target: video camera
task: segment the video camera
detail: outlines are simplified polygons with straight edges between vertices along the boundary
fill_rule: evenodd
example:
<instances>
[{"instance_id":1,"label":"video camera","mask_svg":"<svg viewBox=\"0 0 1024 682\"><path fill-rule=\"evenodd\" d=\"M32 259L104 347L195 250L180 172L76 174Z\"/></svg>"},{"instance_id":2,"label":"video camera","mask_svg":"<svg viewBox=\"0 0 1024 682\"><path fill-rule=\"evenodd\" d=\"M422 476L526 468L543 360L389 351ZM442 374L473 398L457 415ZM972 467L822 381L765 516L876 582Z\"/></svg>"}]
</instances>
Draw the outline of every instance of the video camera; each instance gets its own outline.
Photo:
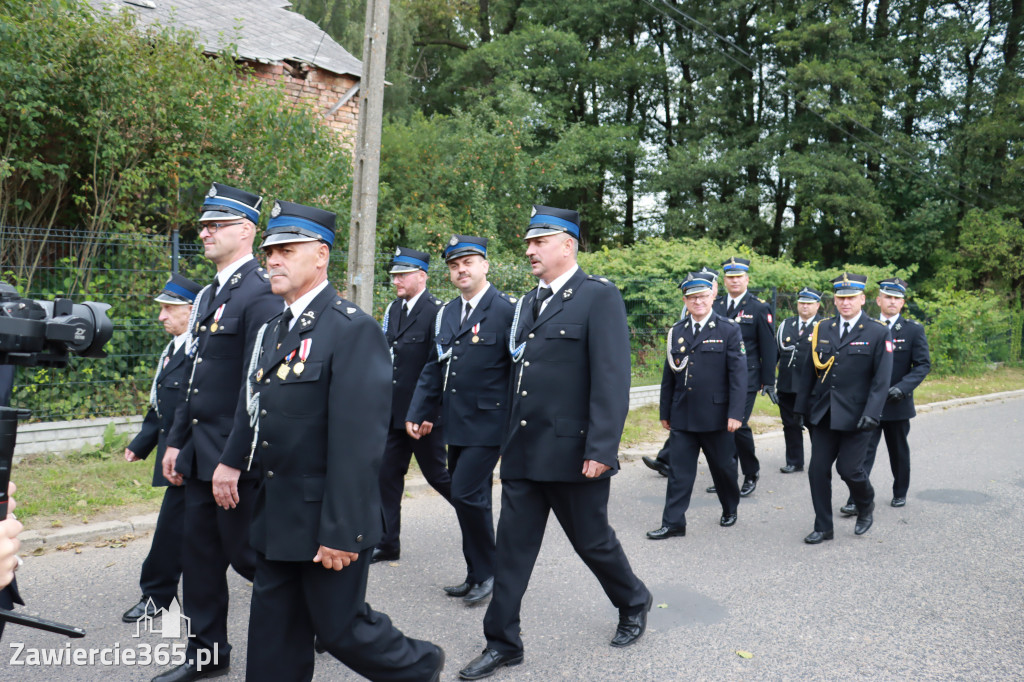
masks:
<instances>
[{"instance_id":1,"label":"video camera","mask_svg":"<svg viewBox=\"0 0 1024 682\"><path fill-rule=\"evenodd\" d=\"M0 365L63 367L67 365L70 353L89 358L103 358L108 355L102 349L112 336L114 326L106 314L109 304L90 302L75 304L69 300L58 298L51 302L22 298L13 286L0 282ZM0 519L6 518L8 502L7 490L11 472L18 420L28 418L31 412L0 405ZM0 620L58 633L71 637L82 637L86 633L80 628L0 609Z\"/></svg>"},{"instance_id":2,"label":"video camera","mask_svg":"<svg viewBox=\"0 0 1024 682\"><path fill-rule=\"evenodd\" d=\"M13 286L0 282L0 364L61 367L66 366L70 353L89 358L104 358L107 354L102 348L112 336L113 326L106 313L110 305L94 302L75 304L67 299L58 298L51 302L22 298Z\"/></svg>"}]
</instances>

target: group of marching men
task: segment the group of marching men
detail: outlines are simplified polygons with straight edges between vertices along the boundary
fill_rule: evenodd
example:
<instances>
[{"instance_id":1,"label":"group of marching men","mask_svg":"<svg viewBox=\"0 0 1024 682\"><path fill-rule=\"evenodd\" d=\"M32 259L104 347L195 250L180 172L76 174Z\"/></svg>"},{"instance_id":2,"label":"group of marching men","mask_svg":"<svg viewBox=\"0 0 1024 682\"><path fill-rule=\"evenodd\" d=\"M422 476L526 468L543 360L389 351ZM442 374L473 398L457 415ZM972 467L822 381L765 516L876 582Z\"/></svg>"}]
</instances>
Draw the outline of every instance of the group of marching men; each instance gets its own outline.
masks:
<instances>
[{"instance_id":1,"label":"group of marching men","mask_svg":"<svg viewBox=\"0 0 1024 682\"><path fill-rule=\"evenodd\" d=\"M371 680L439 680L445 653L432 642L408 638L364 601L370 564L400 559L400 508L405 474L414 455L426 480L454 507L462 535L466 577L443 592L471 607L486 601L484 651L459 671L461 679L481 679L524 660L519 611L551 511L619 613L610 646L626 647L643 636L654 597L634 572L607 518L610 478L619 470L618 447L629 404L630 338L622 296L611 281L585 273L577 264L581 222L577 211L534 205L523 240L537 286L518 300L488 283L487 239L454 234L442 253L458 296L444 304L427 291L431 255L399 246L390 265L396 296L380 323L339 294L326 279L336 215L314 207L276 200L260 244L266 268L252 255L263 197L214 182L200 209L200 239L218 274L204 287L174 273L157 298L163 327L172 337L160 357L142 430L124 452L128 462L158 451L153 484L168 486L140 581L143 597L122 616L126 623L157 614L175 599L180 576L183 612L192 626L186 661L153 679L178 682L225 675L232 660L227 630L228 566L253 583L245 674L247 680L310 680L317 652L327 652ZM839 317L821 321L816 315L820 292L801 291L799 329L789 319L779 328L780 380L775 395L776 342L770 312L746 290L749 262L735 257L723 266L728 294L712 304L718 278L709 270L693 273L682 284L687 313L669 334L661 400L661 423L671 432L665 461L646 460L669 478L663 524L650 538L682 536L700 448L704 450L723 509L722 526L735 524L738 499L753 492L760 474L748 421L758 389L780 402L787 434L787 472L803 470L801 424L808 424L813 440L810 475L817 519L809 543L833 537L828 482L833 461L850 487L858 534L870 527L873 498L864 459L884 431L897 476L895 504L905 501L910 456L903 458L908 420L889 409L901 401L913 411L911 394L927 370L927 349L919 326L893 313L891 330L861 314L866 278L845 274L834 286ZM490 503L493 471L500 458L501 511L496 531ZM879 297L903 301L905 282L886 279ZM913 347L912 370L901 383L892 362ZM737 457L745 473L742 488L737 483Z\"/></svg>"},{"instance_id":2,"label":"group of marching men","mask_svg":"<svg viewBox=\"0 0 1024 682\"><path fill-rule=\"evenodd\" d=\"M179 576L191 633L185 662L154 677L160 682L179 682L219 676L230 671L227 567L253 582L245 674L246 680L310 680L317 652L327 652L371 680L439 680L445 653L432 642L408 638L364 601L370 564L397 558L402 480L414 453L428 479L453 504L462 532L467 577L444 592L470 605L489 600L483 623L487 648L458 672L462 679L479 679L524 661L519 609L552 511L619 614L609 645L626 647L644 635L653 597L633 571L607 519L610 477L619 471L618 446L629 405L630 338L622 296L609 280L587 274L577 265L580 225L577 211L535 205L525 232L526 254L539 285L517 300L488 283L487 239L456 234L443 250L449 276L461 294L445 306L425 290L430 255L400 247L390 268L399 298L387 309L382 325L339 294L326 279L336 215L314 207L276 200L260 244L266 269L252 256L263 198L238 188L213 182L198 217L204 254L218 269L213 282L202 287L175 272L157 297L165 330L173 336L160 357L143 428L124 453L129 462L158 451L153 484L168 484L149 555L142 566L140 601L122 615L126 623L158 615L176 598ZM491 506L491 479L501 457L502 511L495 532Z\"/></svg>"},{"instance_id":3,"label":"group of marching men","mask_svg":"<svg viewBox=\"0 0 1024 682\"><path fill-rule=\"evenodd\" d=\"M681 285L686 304L684 316L669 332L660 398L660 420L671 436L657 459L644 457L645 464L669 478L661 527L646 534L651 540L686 535L686 516L696 475L698 453L703 449L714 484L706 492L716 492L722 506L721 527L735 525L739 499L754 493L760 474L748 422L759 390L779 406L786 444L786 463L780 472L790 474L804 470L803 426L809 429L812 449L808 475L815 518L813 531L803 540L810 545L833 539L831 472L833 464L851 493L840 513L856 517L854 533L861 536L873 526L874 491L869 479L878 444L884 434L894 479L891 507L905 507L910 475L909 420L915 415L913 392L930 370L929 348L921 325L902 316L908 284L898 277L878 281L878 319L865 315L867 277L846 272L832 280L836 316L824 319L818 314L823 293L806 286L798 293L798 315L784 320L775 331L770 308L747 291L750 263L735 257L722 264L727 294L717 297L717 274L707 268L690 274ZM744 474L742 488L737 483L737 458Z\"/></svg>"}]
</instances>

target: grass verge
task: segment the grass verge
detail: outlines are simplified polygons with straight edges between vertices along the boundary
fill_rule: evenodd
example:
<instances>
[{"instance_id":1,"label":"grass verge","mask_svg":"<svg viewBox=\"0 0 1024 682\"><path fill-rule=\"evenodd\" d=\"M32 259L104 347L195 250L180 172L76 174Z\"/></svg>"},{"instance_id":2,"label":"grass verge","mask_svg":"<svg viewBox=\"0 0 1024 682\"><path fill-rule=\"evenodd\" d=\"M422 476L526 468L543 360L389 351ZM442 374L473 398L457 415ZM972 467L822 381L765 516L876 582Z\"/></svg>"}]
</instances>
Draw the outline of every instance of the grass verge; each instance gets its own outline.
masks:
<instances>
[{"instance_id":1,"label":"grass verge","mask_svg":"<svg viewBox=\"0 0 1024 682\"><path fill-rule=\"evenodd\" d=\"M154 455L142 462L128 463L122 458L128 436L114 436L112 428L104 436L104 445L65 455L29 455L15 467L13 478L19 485L17 516L30 528L38 529L123 518L158 510L164 489L150 487ZM1001 367L975 376L927 379L914 395L918 405L945 400L1024 388L1024 367ZM662 443L667 435L658 422L658 406L652 405L631 411L626 421L622 441L623 448ZM778 409L766 397L758 396L752 421L755 434L778 427Z\"/></svg>"}]
</instances>

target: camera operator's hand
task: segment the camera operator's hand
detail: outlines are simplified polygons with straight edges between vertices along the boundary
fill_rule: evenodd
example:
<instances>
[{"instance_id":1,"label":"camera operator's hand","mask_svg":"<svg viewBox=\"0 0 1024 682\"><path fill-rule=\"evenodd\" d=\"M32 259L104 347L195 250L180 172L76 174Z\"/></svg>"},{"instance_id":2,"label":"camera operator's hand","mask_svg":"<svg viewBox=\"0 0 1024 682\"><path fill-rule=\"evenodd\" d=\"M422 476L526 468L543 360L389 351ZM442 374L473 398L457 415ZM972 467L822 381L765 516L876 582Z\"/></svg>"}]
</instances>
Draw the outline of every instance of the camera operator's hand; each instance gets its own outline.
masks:
<instances>
[{"instance_id":1,"label":"camera operator's hand","mask_svg":"<svg viewBox=\"0 0 1024 682\"><path fill-rule=\"evenodd\" d=\"M241 473L239 469L220 463L215 470L212 477L212 490L217 505L225 509L232 509L239 503L238 482Z\"/></svg>"},{"instance_id":2,"label":"camera operator's hand","mask_svg":"<svg viewBox=\"0 0 1024 682\"><path fill-rule=\"evenodd\" d=\"M128 448L126 448L124 453L125 461L130 462L140 461L140 458L132 451Z\"/></svg>"},{"instance_id":3,"label":"camera operator's hand","mask_svg":"<svg viewBox=\"0 0 1024 682\"><path fill-rule=\"evenodd\" d=\"M179 486L184 482L182 476L175 470L175 466L179 451L178 448L167 447L164 456L162 464L164 478L165 477L172 485Z\"/></svg>"},{"instance_id":4,"label":"camera operator's hand","mask_svg":"<svg viewBox=\"0 0 1024 682\"><path fill-rule=\"evenodd\" d=\"M22 523L13 518L8 518L0 523L0 588L7 587L13 580L15 571L20 563L17 554L20 548L20 542L17 536L23 529Z\"/></svg>"}]
</instances>

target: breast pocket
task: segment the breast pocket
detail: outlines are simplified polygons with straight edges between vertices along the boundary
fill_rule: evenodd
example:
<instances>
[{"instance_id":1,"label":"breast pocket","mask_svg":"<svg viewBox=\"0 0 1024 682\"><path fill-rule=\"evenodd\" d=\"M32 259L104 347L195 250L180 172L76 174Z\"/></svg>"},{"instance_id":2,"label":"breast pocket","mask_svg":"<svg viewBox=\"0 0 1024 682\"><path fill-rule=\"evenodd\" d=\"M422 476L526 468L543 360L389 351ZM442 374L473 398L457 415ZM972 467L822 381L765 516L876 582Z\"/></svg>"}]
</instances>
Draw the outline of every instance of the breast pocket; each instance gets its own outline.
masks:
<instances>
[{"instance_id":1,"label":"breast pocket","mask_svg":"<svg viewBox=\"0 0 1024 682\"><path fill-rule=\"evenodd\" d=\"M846 352L847 356L851 359L871 359L872 351L870 346L848 346Z\"/></svg>"},{"instance_id":2,"label":"breast pocket","mask_svg":"<svg viewBox=\"0 0 1024 682\"><path fill-rule=\"evenodd\" d=\"M550 323L544 329L545 352L543 354L545 362L558 363L572 361L578 359L581 341L584 332L582 324L562 323L564 324Z\"/></svg>"},{"instance_id":3,"label":"breast pocket","mask_svg":"<svg viewBox=\"0 0 1024 682\"><path fill-rule=\"evenodd\" d=\"M399 342L405 344L421 344L426 340L426 336L425 332L420 331L416 332L410 332L405 334L400 338Z\"/></svg>"},{"instance_id":4,"label":"breast pocket","mask_svg":"<svg viewBox=\"0 0 1024 682\"><path fill-rule=\"evenodd\" d=\"M493 346L497 341L497 332L480 332L480 333L471 338L471 342L475 344L489 346Z\"/></svg>"},{"instance_id":5,"label":"breast pocket","mask_svg":"<svg viewBox=\"0 0 1024 682\"><path fill-rule=\"evenodd\" d=\"M324 396L324 391L318 384L323 372L323 362L305 362L301 372L297 376L294 371L295 362L286 378L280 381L280 399L282 403L282 412L286 415L296 417L308 418L322 413L327 407L323 404Z\"/></svg>"},{"instance_id":6,"label":"breast pocket","mask_svg":"<svg viewBox=\"0 0 1024 682\"><path fill-rule=\"evenodd\" d=\"M707 342L701 344L699 349L703 354L704 352L719 353L724 352L724 343L705 343Z\"/></svg>"},{"instance_id":7,"label":"breast pocket","mask_svg":"<svg viewBox=\"0 0 1024 682\"><path fill-rule=\"evenodd\" d=\"M215 323L217 327L216 331L212 331L213 323L208 326L210 330L202 355L211 358L221 358L234 357L238 355L239 331L242 327L240 318L223 318Z\"/></svg>"},{"instance_id":8,"label":"breast pocket","mask_svg":"<svg viewBox=\"0 0 1024 682\"><path fill-rule=\"evenodd\" d=\"M555 324L548 327L545 333L545 338L550 339L579 340L582 336L582 331L583 325L579 324L563 324L559 325Z\"/></svg>"}]
</instances>

